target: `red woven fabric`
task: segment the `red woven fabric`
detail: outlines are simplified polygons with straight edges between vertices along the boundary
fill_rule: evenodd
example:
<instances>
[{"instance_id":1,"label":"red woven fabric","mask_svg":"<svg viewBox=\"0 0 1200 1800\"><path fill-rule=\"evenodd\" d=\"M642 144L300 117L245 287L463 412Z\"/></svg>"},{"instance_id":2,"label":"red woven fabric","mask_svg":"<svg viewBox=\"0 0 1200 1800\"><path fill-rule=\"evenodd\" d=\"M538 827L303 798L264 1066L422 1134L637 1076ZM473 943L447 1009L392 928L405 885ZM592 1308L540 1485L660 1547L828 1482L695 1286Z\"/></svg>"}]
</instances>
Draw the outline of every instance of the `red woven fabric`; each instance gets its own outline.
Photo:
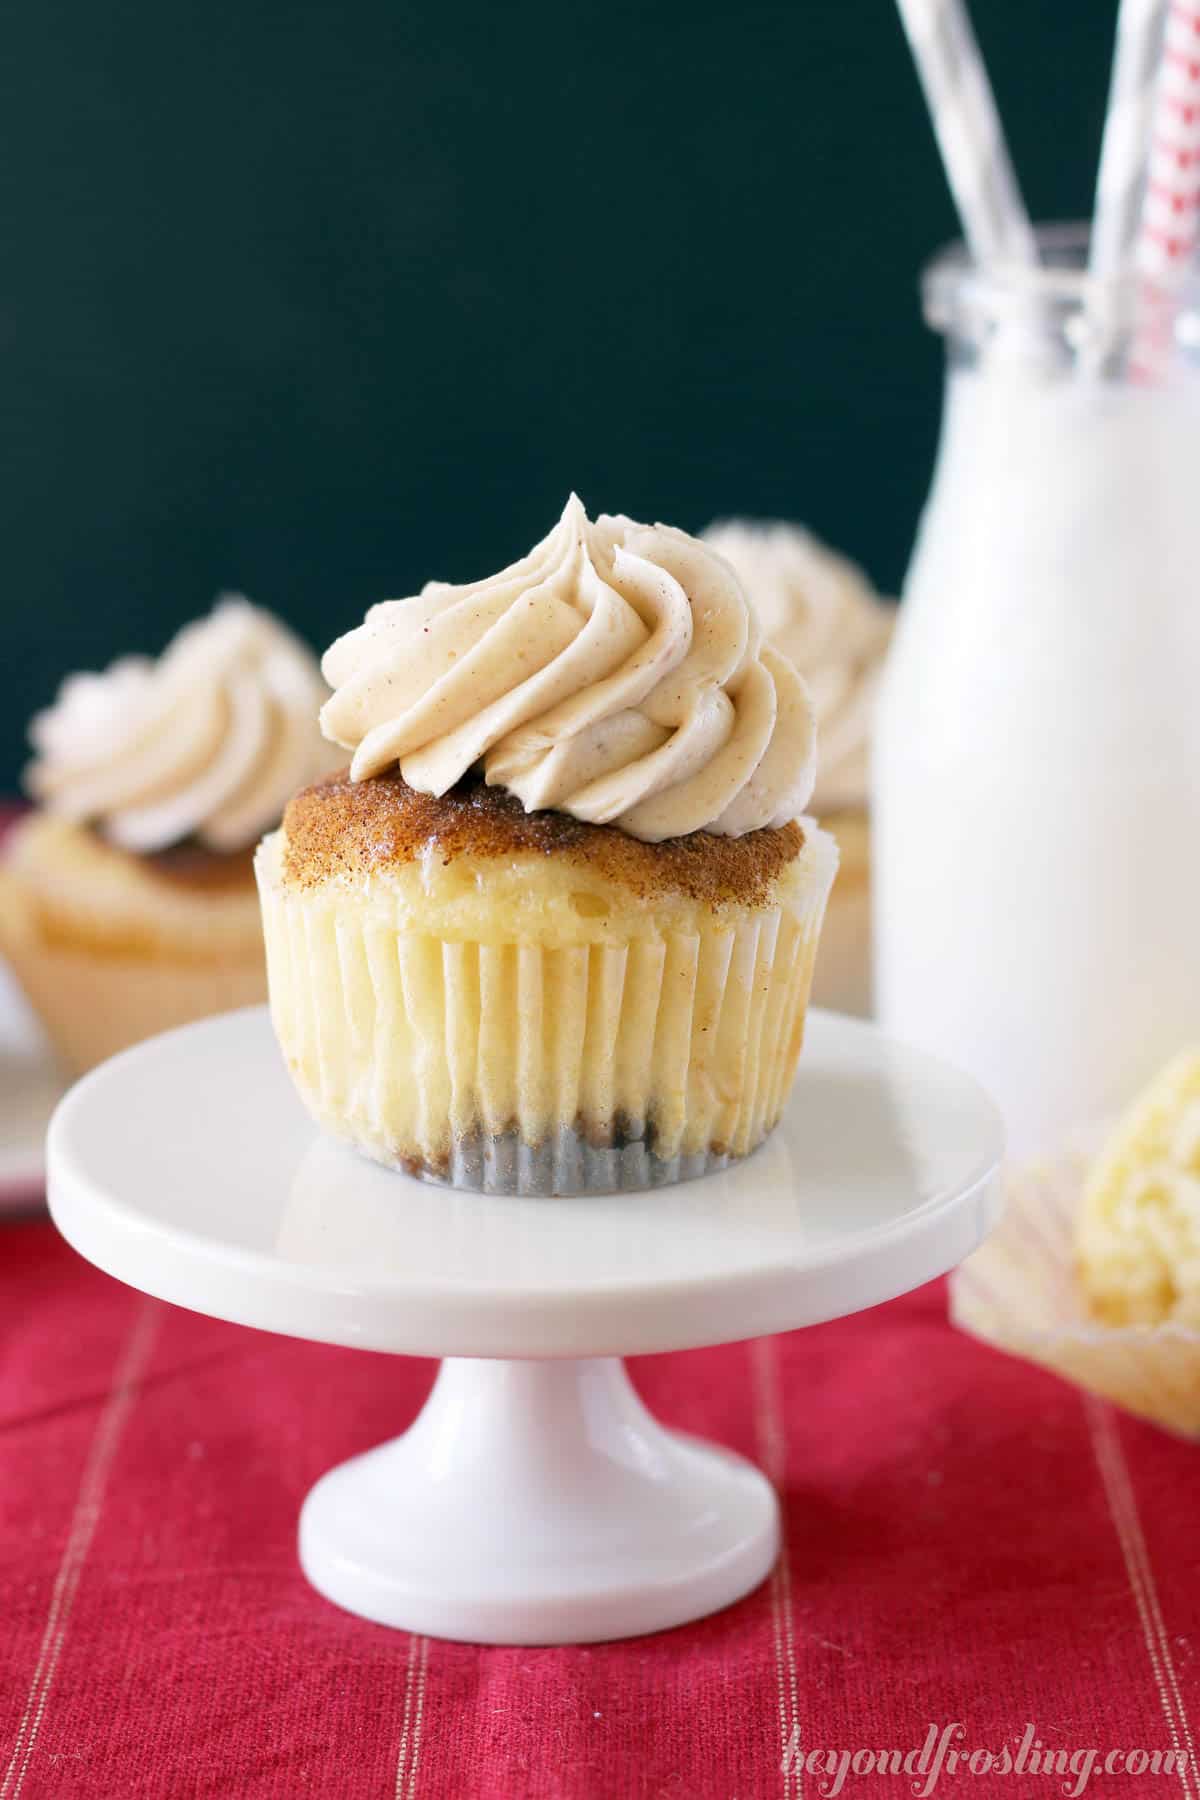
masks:
<instances>
[{"instance_id":1,"label":"red woven fabric","mask_svg":"<svg viewBox=\"0 0 1200 1800\"><path fill-rule=\"evenodd\" d=\"M786 1555L771 1583L707 1622L662 1636L579 1650L499 1650L408 1638L340 1614L305 1585L293 1549L298 1508L307 1488L329 1465L403 1428L430 1385L431 1365L271 1338L150 1302L83 1265L43 1221L0 1227L0 1798L392 1796L407 1800L751 1800L828 1793L829 1777L802 1768L812 1750L919 1748L930 1725L964 1724L964 1746L1016 1744L1028 1720L1047 1746L1183 1750L1182 1773L1122 1777L1118 1794L1200 1794L1191 1743L1196 1718L1196 1451L952 1332L939 1285L851 1320L748 1345L636 1361L633 1376L658 1416L758 1456L786 1493ZM1064 1776L963 1772L934 1790L1029 1797L1064 1792ZM846 1794L911 1794L913 1777L878 1773L844 1779ZM792 1730L800 1761L780 1766Z\"/></svg>"}]
</instances>

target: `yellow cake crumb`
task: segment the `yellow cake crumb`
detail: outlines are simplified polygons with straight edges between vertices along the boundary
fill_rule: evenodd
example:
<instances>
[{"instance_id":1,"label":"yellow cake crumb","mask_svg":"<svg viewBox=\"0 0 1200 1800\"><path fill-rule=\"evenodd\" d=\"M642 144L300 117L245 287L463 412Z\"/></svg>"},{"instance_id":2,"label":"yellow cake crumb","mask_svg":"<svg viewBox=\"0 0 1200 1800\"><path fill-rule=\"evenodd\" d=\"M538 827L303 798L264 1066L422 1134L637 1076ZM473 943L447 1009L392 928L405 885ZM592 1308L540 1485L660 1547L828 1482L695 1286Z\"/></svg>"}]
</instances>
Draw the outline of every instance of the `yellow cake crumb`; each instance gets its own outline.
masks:
<instances>
[{"instance_id":1,"label":"yellow cake crumb","mask_svg":"<svg viewBox=\"0 0 1200 1800\"><path fill-rule=\"evenodd\" d=\"M1090 1170L1077 1228L1076 1249L1079 1276L1093 1313L1108 1324L1200 1325L1200 1047L1190 1048L1174 1058L1135 1102Z\"/></svg>"}]
</instances>

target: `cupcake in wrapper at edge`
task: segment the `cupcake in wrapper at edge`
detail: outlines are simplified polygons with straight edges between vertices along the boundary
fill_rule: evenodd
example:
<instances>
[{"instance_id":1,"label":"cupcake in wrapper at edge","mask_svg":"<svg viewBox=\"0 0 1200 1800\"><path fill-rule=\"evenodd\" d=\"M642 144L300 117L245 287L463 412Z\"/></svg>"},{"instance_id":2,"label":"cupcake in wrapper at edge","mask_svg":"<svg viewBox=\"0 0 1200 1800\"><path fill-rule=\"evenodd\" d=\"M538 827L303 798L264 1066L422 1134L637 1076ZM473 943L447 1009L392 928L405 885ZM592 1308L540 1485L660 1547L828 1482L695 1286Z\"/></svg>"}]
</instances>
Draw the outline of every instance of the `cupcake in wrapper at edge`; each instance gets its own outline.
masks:
<instances>
[{"instance_id":1,"label":"cupcake in wrapper at edge","mask_svg":"<svg viewBox=\"0 0 1200 1800\"><path fill-rule=\"evenodd\" d=\"M1080 1147L1009 1174L1005 1216L995 1234L952 1277L951 1301L954 1320L975 1335L1052 1370L1127 1409L1181 1435L1200 1438L1200 1048L1175 1058L1145 1090L1094 1156Z\"/></svg>"},{"instance_id":2,"label":"cupcake in wrapper at edge","mask_svg":"<svg viewBox=\"0 0 1200 1800\"><path fill-rule=\"evenodd\" d=\"M1086 1184L1076 1237L1078 1275L1095 1317L1114 1325L1183 1325L1200 1332L1200 1049L1190 1049L1173 1060L1137 1100L1095 1162Z\"/></svg>"},{"instance_id":3,"label":"cupcake in wrapper at edge","mask_svg":"<svg viewBox=\"0 0 1200 1800\"><path fill-rule=\"evenodd\" d=\"M800 527L781 521L734 519L715 522L702 538L732 564L757 611L767 640L794 663L810 687L816 715L820 750L811 810L837 840L840 866L825 918L813 992L815 1003L862 1016L871 1012L871 878L868 799L871 726L877 687L891 639L897 609L877 595L863 571Z\"/></svg>"},{"instance_id":4,"label":"cupcake in wrapper at edge","mask_svg":"<svg viewBox=\"0 0 1200 1800\"><path fill-rule=\"evenodd\" d=\"M332 752L317 728L316 713L326 692L313 654L268 613L232 596L179 633L158 660L129 656L99 674L76 674L64 682L53 707L33 719L30 733L35 755L25 780L36 807L11 830L0 853L0 946L66 1068L75 1074L158 1030L266 998L266 971L252 861L254 843L279 819L290 792L332 765Z\"/></svg>"},{"instance_id":5,"label":"cupcake in wrapper at edge","mask_svg":"<svg viewBox=\"0 0 1200 1800\"><path fill-rule=\"evenodd\" d=\"M729 564L683 532L605 515L591 522L573 497L556 527L527 557L492 578L460 587L432 582L415 598L381 604L326 654L324 672L335 693L321 714L325 732L354 754L348 773L299 793L257 857L275 1030L298 1089L321 1126L377 1160L425 1178L489 1192L566 1193L647 1187L702 1173L753 1150L777 1122L795 1070L825 902L837 867L835 843L801 815L812 788L816 730L806 686L786 658L763 643L757 620Z\"/></svg>"}]
</instances>

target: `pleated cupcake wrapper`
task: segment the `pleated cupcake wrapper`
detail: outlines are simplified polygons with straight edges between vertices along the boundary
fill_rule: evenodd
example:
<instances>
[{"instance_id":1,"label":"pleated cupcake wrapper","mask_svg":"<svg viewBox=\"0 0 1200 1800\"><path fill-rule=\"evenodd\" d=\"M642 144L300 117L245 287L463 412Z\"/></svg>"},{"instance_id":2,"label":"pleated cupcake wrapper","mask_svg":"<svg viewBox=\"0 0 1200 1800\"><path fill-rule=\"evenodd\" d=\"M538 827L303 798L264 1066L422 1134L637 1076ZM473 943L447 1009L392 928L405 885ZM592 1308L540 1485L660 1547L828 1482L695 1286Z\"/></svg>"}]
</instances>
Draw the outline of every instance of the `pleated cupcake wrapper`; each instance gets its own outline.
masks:
<instances>
[{"instance_id":1,"label":"pleated cupcake wrapper","mask_svg":"<svg viewBox=\"0 0 1200 1800\"><path fill-rule=\"evenodd\" d=\"M825 893L817 891L807 911L763 910L733 925L617 945L460 942L412 932L388 920L385 908L334 905L319 891L289 889L264 871L262 882L272 1008L277 1034L299 1090L320 1124L376 1159L452 1186L493 1192L547 1194L651 1187L701 1174L753 1149L778 1119L798 1055Z\"/></svg>"},{"instance_id":2,"label":"pleated cupcake wrapper","mask_svg":"<svg viewBox=\"0 0 1200 1800\"><path fill-rule=\"evenodd\" d=\"M1074 1269L1074 1233L1089 1160L1086 1153L1073 1151L1008 1175L1004 1219L989 1239L951 1278L950 1312L955 1324L982 1340L1052 1370L1080 1386L1183 1436L1200 1437L1200 1331L1184 1326L1108 1326L1092 1318Z\"/></svg>"},{"instance_id":3,"label":"pleated cupcake wrapper","mask_svg":"<svg viewBox=\"0 0 1200 1800\"><path fill-rule=\"evenodd\" d=\"M46 942L36 935L8 936L0 927L0 947L64 1068L78 1076L113 1054L152 1035L215 1013L263 1002L268 992L263 956L186 961L157 956L100 953L89 947Z\"/></svg>"}]
</instances>

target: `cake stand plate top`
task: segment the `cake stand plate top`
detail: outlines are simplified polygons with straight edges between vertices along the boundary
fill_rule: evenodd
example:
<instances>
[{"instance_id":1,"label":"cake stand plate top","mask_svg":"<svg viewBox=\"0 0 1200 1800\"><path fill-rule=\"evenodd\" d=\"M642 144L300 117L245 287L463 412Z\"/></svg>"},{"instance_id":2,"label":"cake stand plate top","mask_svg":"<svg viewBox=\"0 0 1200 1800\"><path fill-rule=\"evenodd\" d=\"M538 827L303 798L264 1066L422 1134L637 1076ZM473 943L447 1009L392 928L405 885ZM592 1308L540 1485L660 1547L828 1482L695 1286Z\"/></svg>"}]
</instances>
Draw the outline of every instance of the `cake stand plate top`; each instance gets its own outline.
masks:
<instances>
[{"instance_id":1,"label":"cake stand plate top","mask_svg":"<svg viewBox=\"0 0 1200 1800\"><path fill-rule=\"evenodd\" d=\"M229 1320L327 1342L431 1356L568 1357L655 1352L723 1342L818 1322L889 1298L955 1265L982 1240L998 1215L1003 1130L994 1107L969 1078L857 1021L813 1012L799 1072L781 1124L756 1155L717 1174L650 1192L567 1198L504 1198L455 1192L376 1167L318 1133L294 1092L262 1007L189 1025L127 1051L85 1077L59 1105L48 1139L49 1199L56 1224L80 1253L116 1277L166 1300Z\"/></svg>"}]
</instances>

